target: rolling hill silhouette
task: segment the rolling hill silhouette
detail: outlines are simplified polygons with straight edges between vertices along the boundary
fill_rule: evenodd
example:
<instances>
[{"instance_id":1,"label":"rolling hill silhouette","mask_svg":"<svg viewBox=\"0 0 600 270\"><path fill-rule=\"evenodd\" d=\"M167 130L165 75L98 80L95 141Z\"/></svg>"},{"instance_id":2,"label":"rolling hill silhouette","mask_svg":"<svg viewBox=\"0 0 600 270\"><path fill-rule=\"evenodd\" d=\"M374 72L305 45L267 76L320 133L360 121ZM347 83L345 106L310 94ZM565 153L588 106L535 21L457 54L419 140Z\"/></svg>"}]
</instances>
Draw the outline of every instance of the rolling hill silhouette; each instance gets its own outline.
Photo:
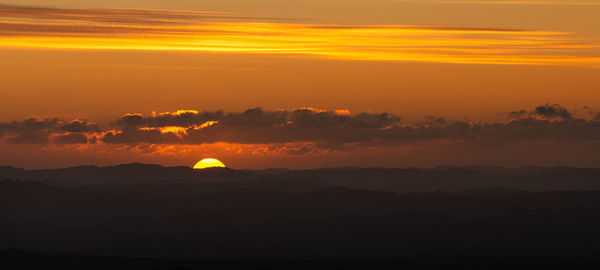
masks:
<instances>
[{"instance_id":1,"label":"rolling hill silhouette","mask_svg":"<svg viewBox=\"0 0 600 270\"><path fill-rule=\"evenodd\" d=\"M64 260L66 255L82 259L113 261L117 258L155 258L151 259L123 259L133 264L146 263L173 265L186 261L191 269L202 269L203 262L240 260L252 265L258 260L266 260L277 269L276 260L316 263L321 260L366 261L366 265L377 265L387 260L409 262L413 265L432 260L449 261L463 267L456 257L485 265L495 260L515 260L529 263L533 260L592 261L600 254L600 194L598 169L568 168L503 169L484 167L417 169L353 168L330 168L310 170L286 170L240 171L222 168L199 171L184 167L164 167L155 165L129 164L110 167L79 167L51 170L25 170L2 166L0 171L0 183L0 250L13 250L0 253L1 258L35 257L44 260ZM79 257L75 254L87 254L94 257ZM241 265L228 265L235 269ZM200 260L193 263L185 260Z\"/></svg>"},{"instance_id":2,"label":"rolling hill silhouette","mask_svg":"<svg viewBox=\"0 0 600 270\"><path fill-rule=\"evenodd\" d=\"M80 186L110 184L145 183L168 181L175 182L213 183L218 184L230 183L259 182L272 184L274 189L282 188L292 190L299 187L305 181L311 182L311 185L320 180L322 186L340 186L352 188L391 191L400 193L415 192L446 191L498 187L537 191L572 190L600 190L600 168L542 167L527 166L513 169L492 166L440 167L430 169L368 168L347 167L343 168L327 168L306 170L271 169L258 171L246 170L235 170L227 168L213 168L202 170L194 170L189 167L165 167L157 165L133 163L107 167L83 166L60 169L34 170L26 170L6 166L0 168L0 179L34 181L59 186ZM294 188L288 188L293 182L295 183ZM246 184L250 189L255 184Z\"/></svg>"}]
</instances>

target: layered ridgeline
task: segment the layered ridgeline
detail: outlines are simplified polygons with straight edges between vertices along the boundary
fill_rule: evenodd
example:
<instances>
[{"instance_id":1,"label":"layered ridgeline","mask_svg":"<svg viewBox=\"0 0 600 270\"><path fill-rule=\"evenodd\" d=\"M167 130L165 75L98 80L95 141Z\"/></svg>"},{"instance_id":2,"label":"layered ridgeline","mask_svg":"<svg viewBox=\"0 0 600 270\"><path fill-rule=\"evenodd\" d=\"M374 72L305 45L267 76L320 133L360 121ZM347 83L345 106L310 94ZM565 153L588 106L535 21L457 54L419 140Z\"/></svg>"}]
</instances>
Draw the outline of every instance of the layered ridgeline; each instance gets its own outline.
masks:
<instances>
[{"instance_id":1,"label":"layered ridgeline","mask_svg":"<svg viewBox=\"0 0 600 270\"><path fill-rule=\"evenodd\" d=\"M32 171L2 167L0 182L0 250L18 250L51 254L85 254L97 256L191 259L264 258L359 258L363 259L392 258L447 258L462 258L459 263L488 258L565 259L573 260L597 258L600 253L600 190L600 169L526 167L512 170L493 167L414 169L340 168L308 170L288 170L240 171L224 168L194 170L184 167L167 168L154 165L131 164L112 167L84 167Z\"/></svg>"},{"instance_id":2,"label":"layered ridgeline","mask_svg":"<svg viewBox=\"0 0 600 270\"><path fill-rule=\"evenodd\" d=\"M252 188L295 191L332 186L398 192L396 193L441 191L453 191L497 187L534 191L587 190L600 190L600 168L544 167L527 166L513 169L492 166L442 167L428 169L410 168L361 168L353 167L300 170L278 169L256 170L235 170L227 168L213 168L202 170L195 170L189 167L167 167L134 163L107 167L85 166L58 169L28 170L15 168L8 166L0 167L0 180L34 181L50 185L73 187L91 185L122 184L131 184L135 183L156 184L161 183L174 185L183 183L216 187L227 186L254 189Z\"/></svg>"}]
</instances>

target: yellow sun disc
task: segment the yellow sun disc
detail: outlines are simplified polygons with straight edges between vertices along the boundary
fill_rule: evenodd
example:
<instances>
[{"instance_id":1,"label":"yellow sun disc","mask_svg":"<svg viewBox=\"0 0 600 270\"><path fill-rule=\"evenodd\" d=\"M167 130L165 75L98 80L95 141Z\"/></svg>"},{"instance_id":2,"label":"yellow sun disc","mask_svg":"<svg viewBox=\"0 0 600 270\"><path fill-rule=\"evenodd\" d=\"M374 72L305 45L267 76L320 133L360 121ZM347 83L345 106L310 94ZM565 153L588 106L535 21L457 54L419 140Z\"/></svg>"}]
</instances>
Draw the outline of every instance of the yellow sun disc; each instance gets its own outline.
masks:
<instances>
[{"instance_id":1,"label":"yellow sun disc","mask_svg":"<svg viewBox=\"0 0 600 270\"><path fill-rule=\"evenodd\" d=\"M216 159L212 158L206 158L201 160L194 165L193 169L201 169L217 167L226 167L222 162Z\"/></svg>"}]
</instances>

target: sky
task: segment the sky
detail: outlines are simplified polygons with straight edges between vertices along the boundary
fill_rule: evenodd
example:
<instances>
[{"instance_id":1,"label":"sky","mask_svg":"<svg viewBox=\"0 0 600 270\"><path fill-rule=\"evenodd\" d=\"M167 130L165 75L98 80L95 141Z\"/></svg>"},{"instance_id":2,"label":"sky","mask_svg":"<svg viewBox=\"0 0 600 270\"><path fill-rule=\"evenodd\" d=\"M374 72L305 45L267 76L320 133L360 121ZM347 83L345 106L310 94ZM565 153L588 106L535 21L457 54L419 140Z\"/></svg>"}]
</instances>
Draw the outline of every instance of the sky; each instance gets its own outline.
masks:
<instances>
[{"instance_id":1,"label":"sky","mask_svg":"<svg viewBox=\"0 0 600 270\"><path fill-rule=\"evenodd\" d=\"M0 2L0 146L0 164L28 168L50 168L91 164L102 165L136 162L191 166L204 157L215 157L234 168L369 166L396 167L486 164L505 166L541 165L600 166L599 144L600 68L600 0L508 1L403 0L305 1L240 0L200 1L81 0L77 1L5 0Z\"/></svg>"}]
</instances>

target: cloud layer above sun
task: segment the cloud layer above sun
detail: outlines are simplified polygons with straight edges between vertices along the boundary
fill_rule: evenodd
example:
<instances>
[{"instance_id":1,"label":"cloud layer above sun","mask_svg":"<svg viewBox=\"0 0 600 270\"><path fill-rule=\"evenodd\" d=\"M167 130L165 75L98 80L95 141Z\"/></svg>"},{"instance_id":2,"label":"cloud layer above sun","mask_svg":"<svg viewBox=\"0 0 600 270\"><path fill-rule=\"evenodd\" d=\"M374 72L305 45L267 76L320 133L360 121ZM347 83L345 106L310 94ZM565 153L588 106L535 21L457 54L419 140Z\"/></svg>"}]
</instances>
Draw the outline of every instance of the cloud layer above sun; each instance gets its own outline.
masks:
<instances>
[{"instance_id":1,"label":"cloud layer above sun","mask_svg":"<svg viewBox=\"0 0 600 270\"><path fill-rule=\"evenodd\" d=\"M394 114L366 112L352 114L346 110L321 110L313 108L304 108L293 110L265 110L256 108L238 112L182 110L174 112L143 114L127 114L108 123L100 124L78 119L70 120L29 118L24 121L0 122L0 145L11 150L2 155L13 155L21 151L29 153L30 149L52 153L68 153L72 156L86 155L101 159L117 153L129 155L129 161L135 161L136 156L151 156L157 160L171 158L198 158L199 153L229 157L233 162L254 157L281 159L312 156L322 159L329 157L342 157L345 161L364 156L374 156L369 165L386 164L396 156L400 160L418 162L428 152L426 164L446 165L465 158L464 162L477 163L477 157L491 156L497 162L510 164L522 156L542 155L539 160L528 159L532 162L566 162L574 155L591 161L583 164L592 164L600 143L600 115L588 107L570 111L558 105L545 104L532 109L502 113L502 121L490 123L448 120L442 117L429 117L419 122L409 123Z\"/></svg>"},{"instance_id":2,"label":"cloud layer above sun","mask_svg":"<svg viewBox=\"0 0 600 270\"><path fill-rule=\"evenodd\" d=\"M323 25L299 23L292 19L250 17L229 13L173 10L123 9L81 9L30 7L7 5L0 5L0 47L78 49L190 51L230 53L277 54L371 61L404 61L454 63L527 65L580 65L596 67L600 64L598 45L578 39L572 34L553 31L545 31L447 26L397 25Z\"/></svg>"}]
</instances>

